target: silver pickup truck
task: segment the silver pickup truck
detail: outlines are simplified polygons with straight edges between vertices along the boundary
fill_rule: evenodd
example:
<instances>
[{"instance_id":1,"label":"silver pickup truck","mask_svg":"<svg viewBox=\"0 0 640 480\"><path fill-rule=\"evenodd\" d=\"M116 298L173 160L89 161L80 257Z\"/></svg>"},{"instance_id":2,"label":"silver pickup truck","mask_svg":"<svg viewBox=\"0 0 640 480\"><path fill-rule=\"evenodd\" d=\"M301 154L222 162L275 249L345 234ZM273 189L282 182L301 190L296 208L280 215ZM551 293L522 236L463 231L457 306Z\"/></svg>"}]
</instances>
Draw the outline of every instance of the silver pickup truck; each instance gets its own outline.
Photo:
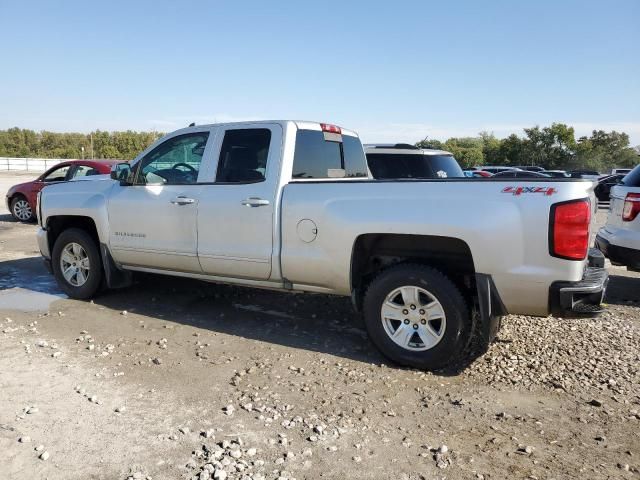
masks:
<instances>
[{"instance_id":1,"label":"silver pickup truck","mask_svg":"<svg viewBox=\"0 0 640 480\"><path fill-rule=\"evenodd\" d=\"M508 313L544 316L553 313L563 315L598 314L607 279L602 254L589 248L593 182L576 180L491 179L374 180L369 173L361 142L355 133L333 125L294 121L266 121L189 127L164 136L130 163L115 166L110 178L62 183L45 188L38 201L38 247L62 289L72 298L85 299L94 296L102 285L113 288L130 285L131 272L143 271L261 288L351 296L356 309L362 312L371 340L384 354L399 364L428 369L438 369L458 362L473 338L486 347L495 335L501 318Z\"/></svg>"}]
</instances>

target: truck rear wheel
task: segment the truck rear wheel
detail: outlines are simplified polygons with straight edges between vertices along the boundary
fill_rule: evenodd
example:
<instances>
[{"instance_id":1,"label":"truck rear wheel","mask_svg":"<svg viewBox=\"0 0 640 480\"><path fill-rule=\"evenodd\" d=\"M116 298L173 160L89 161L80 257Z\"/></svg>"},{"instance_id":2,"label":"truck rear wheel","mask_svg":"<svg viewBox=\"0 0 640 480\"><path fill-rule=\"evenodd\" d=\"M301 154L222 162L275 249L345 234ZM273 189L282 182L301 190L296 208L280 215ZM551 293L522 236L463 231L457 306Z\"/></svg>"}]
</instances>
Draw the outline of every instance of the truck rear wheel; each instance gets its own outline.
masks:
<instances>
[{"instance_id":1,"label":"truck rear wheel","mask_svg":"<svg viewBox=\"0 0 640 480\"><path fill-rule=\"evenodd\" d=\"M72 228L62 232L56 240L52 254L52 266L55 277L60 287L70 298L83 299L91 298L100 287L103 275L100 254L93 238L83 229Z\"/></svg>"},{"instance_id":2,"label":"truck rear wheel","mask_svg":"<svg viewBox=\"0 0 640 480\"><path fill-rule=\"evenodd\" d=\"M382 272L369 286L364 299L364 318L369 335L372 341L386 357L401 365L430 370L437 370L454 364L461 359L469 338L472 323L464 297L450 279L437 270L423 265L403 264L388 269Z\"/></svg>"}]
</instances>

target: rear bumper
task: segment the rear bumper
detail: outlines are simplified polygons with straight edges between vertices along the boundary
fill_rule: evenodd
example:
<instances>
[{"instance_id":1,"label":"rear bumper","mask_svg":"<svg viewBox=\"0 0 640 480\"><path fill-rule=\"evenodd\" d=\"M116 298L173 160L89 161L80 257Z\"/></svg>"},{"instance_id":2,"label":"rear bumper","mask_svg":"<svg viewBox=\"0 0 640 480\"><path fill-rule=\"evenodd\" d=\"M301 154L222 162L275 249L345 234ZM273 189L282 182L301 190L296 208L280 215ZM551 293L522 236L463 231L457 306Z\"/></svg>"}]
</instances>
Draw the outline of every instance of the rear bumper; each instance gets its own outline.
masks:
<instances>
[{"instance_id":1,"label":"rear bumper","mask_svg":"<svg viewBox=\"0 0 640 480\"><path fill-rule=\"evenodd\" d=\"M640 250L614 245L602 236L599 233L596 237L595 244L598 249L602 251L605 256L614 264L627 266L629 268L633 270L640 270Z\"/></svg>"},{"instance_id":2,"label":"rear bumper","mask_svg":"<svg viewBox=\"0 0 640 480\"><path fill-rule=\"evenodd\" d=\"M596 316L604 310L602 304L609 278L608 273L604 266L604 256L598 249L589 249L589 265L586 269L581 280L574 282L561 281L553 283L550 287L550 312L554 315L564 317L573 317Z\"/></svg>"}]
</instances>

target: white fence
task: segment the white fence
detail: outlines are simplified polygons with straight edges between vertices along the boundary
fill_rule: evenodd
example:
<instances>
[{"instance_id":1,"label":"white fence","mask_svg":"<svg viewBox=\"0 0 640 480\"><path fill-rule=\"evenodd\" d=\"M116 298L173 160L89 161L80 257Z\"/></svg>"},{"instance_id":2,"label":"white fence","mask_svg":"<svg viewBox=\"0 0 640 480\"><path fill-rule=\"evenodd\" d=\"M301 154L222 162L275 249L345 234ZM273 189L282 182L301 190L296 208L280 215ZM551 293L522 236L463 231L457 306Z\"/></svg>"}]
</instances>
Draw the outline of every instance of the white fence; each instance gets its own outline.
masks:
<instances>
[{"instance_id":1,"label":"white fence","mask_svg":"<svg viewBox=\"0 0 640 480\"><path fill-rule=\"evenodd\" d=\"M68 159L52 159L30 158L22 158L0 157L0 171L27 171L42 172L62 161L66 161Z\"/></svg>"}]
</instances>

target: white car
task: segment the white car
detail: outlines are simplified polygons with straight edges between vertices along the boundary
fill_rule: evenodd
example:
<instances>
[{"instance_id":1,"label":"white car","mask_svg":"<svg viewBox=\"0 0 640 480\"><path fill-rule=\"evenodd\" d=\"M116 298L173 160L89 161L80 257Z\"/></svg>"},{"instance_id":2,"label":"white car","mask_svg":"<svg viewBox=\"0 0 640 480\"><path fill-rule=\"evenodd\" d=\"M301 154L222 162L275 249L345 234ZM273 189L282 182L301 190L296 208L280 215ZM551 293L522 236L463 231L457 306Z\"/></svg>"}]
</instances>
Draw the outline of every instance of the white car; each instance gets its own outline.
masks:
<instances>
[{"instance_id":1,"label":"white car","mask_svg":"<svg viewBox=\"0 0 640 480\"><path fill-rule=\"evenodd\" d=\"M596 245L614 265L625 265L629 270L640 271L640 164L622 179L622 183L611 189L611 203L606 225L599 230L596 239Z\"/></svg>"}]
</instances>

